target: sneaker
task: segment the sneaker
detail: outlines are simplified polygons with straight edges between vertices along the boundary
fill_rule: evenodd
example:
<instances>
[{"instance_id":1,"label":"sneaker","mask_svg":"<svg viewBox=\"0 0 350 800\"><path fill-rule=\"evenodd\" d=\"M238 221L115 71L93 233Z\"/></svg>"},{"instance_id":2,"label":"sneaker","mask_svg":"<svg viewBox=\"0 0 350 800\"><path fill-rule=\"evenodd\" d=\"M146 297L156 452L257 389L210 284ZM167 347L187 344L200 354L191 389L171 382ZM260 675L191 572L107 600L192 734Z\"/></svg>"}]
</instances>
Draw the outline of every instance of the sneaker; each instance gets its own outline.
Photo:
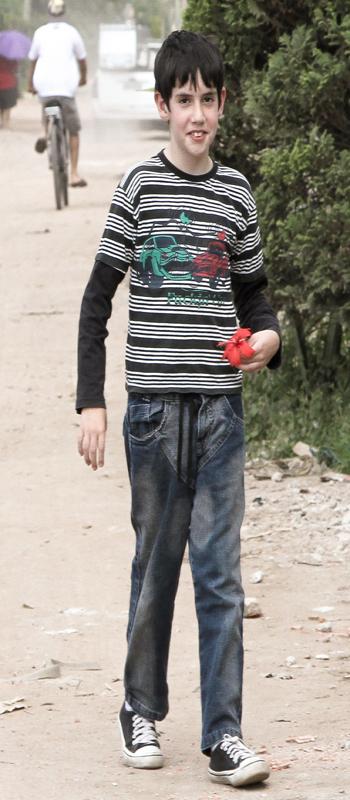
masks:
<instances>
[{"instance_id":1,"label":"sneaker","mask_svg":"<svg viewBox=\"0 0 350 800\"><path fill-rule=\"evenodd\" d=\"M163 756L161 752L158 740L158 734L155 727L155 722L147 719L139 715L133 711L128 711L123 703L119 716L119 724L123 747L123 759L124 763L135 768L154 769L159 768L163 766Z\"/></svg>"},{"instance_id":2,"label":"sneaker","mask_svg":"<svg viewBox=\"0 0 350 800\"><path fill-rule=\"evenodd\" d=\"M40 153L44 152L47 147L47 143L46 138L42 137L39 137L35 143L34 148L36 152Z\"/></svg>"},{"instance_id":3,"label":"sneaker","mask_svg":"<svg viewBox=\"0 0 350 800\"><path fill-rule=\"evenodd\" d=\"M230 784L237 787L260 782L266 780L269 775L269 768L265 760L247 747L239 737L225 734L223 738L211 751L210 765L208 769L211 780L221 783Z\"/></svg>"}]
</instances>

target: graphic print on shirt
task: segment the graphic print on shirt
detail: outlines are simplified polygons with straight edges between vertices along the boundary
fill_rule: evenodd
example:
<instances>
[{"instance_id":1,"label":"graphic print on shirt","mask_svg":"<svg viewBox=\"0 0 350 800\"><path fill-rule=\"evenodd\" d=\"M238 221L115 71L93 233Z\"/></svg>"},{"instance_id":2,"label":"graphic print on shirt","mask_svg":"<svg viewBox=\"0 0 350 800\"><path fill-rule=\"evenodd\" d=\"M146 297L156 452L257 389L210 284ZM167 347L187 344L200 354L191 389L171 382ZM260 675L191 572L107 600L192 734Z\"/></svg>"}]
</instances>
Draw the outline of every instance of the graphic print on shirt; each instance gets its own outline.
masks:
<instances>
[{"instance_id":1,"label":"graphic print on shirt","mask_svg":"<svg viewBox=\"0 0 350 800\"><path fill-rule=\"evenodd\" d=\"M159 233L155 232L144 242L140 258L139 269L141 281L145 284L155 288L160 288L165 280L175 280L180 282L192 280L199 284L206 277L209 281L210 288L216 288L222 278L223 282L229 267L229 259L226 244L226 235L224 231L220 231L209 243L205 251L193 256L185 246L179 243L174 235L167 235L162 227ZM189 229L191 221L186 211L180 211L177 224L180 230ZM193 241L198 248L198 240L193 236ZM175 223L173 218L169 222Z\"/></svg>"},{"instance_id":2,"label":"graphic print on shirt","mask_svg":"<svg viewBox=\"0 0 350 800\"><path fill-rule=\"evenodd\" d=\"M194 258L193 263L194 267L192 272L192 276L197 282L201 281L203 277L209 278L209 286L215 289L221 279L225 278L226 273L229 268L229 260L225 243L226 235L224 231L218 233L216 238L209 243L205 252L198 255Z\"/></svg>"}]
</instances>

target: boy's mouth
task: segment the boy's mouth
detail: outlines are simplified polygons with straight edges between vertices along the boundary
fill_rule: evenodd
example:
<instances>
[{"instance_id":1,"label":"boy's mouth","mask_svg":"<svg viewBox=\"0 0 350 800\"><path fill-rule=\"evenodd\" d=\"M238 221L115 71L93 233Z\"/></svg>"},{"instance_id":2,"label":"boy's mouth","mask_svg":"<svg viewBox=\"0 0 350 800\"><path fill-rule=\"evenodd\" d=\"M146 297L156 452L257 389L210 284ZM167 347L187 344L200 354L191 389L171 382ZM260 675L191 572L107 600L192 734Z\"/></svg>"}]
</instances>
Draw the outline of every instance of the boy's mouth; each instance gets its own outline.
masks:
<instances>
[{"instance_id":1,"label":"boy's mouth","mask_svg":"<svg viewBox=\"0 0 350 800\"><path fill-rule=\"evenodd\" d=\"M194 131L190 131L188 135L190 136L193 141L197 141L199 142L203 140L206 135L206 131L204 130L192 130Z\"/></svg>"}]
</instances>

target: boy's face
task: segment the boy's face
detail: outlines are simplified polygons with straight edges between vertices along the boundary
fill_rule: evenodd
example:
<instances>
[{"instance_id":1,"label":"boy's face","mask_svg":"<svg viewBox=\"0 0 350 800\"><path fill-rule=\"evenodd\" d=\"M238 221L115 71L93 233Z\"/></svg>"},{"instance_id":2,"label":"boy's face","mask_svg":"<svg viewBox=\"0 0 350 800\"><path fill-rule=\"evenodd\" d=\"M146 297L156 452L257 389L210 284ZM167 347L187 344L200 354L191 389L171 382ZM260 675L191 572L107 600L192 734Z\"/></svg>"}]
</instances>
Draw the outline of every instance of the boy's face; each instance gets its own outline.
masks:
<instances>
[{"instance_id":1,"label":"boy's face","mask_svg":"<svg viewBox=\"0 0 350 800\"><path fill-rule=\"evenodd\" d=\"M209 149L216 135L219 119L222 115L226 94L224 87L219 100L217 91L215 87L206 87L198 71L196 88L189 79L182 87L178 83L174 86L168 106L157 91L155 98L160 117L169 122L170 130L170 140L169 153L176 165L185 171L202 167L204 172L208 167L208 160Z\"/></svg>"}]
</instances>

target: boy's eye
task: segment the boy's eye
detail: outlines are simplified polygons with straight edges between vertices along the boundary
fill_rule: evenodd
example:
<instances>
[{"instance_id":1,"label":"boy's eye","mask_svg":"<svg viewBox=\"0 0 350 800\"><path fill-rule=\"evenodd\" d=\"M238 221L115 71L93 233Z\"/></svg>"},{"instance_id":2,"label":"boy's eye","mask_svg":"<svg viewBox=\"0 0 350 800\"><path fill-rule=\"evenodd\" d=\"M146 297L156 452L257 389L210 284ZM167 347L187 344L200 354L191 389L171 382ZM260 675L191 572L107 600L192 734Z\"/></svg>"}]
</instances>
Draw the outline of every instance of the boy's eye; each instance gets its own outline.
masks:
<instances>
[{"instance_id":1,"label":"boy's eye","mask_svg":"<svg viewBox=\"0 0 350 800\"><path fill-rule=\"evenodd\" d=\"M201 102L206 105L212 105L215 101L215 96L210 94L202 97ZM191 102L191 97L181 96L177 98L177 102L182 105L186 106L190 104Z\"/></svg>"}]
</instances>

